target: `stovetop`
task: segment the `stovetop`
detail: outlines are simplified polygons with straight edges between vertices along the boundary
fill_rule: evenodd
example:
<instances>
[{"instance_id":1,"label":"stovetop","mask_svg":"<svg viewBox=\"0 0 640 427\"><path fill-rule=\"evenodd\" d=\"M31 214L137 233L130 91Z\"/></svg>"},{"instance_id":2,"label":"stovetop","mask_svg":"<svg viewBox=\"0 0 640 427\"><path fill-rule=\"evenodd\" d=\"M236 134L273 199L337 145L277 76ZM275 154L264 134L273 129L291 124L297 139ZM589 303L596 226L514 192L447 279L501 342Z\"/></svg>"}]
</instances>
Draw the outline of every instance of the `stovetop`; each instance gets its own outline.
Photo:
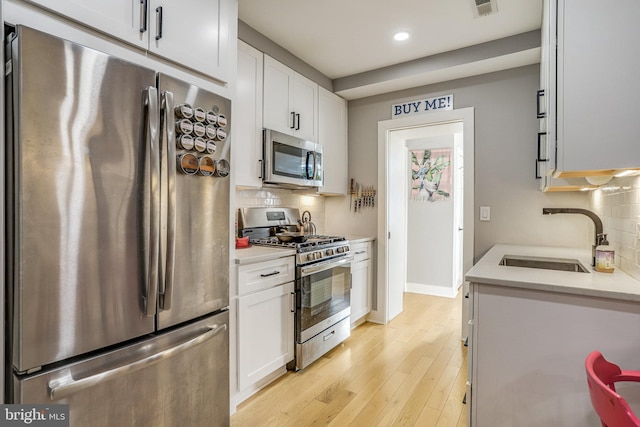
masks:
<instances>
[{"instance_id":1,"label":"stovetop","mask_svg":"<svg viewBox=\"0 0 640 427\"><path fill-rule=\"evenodd\" d=\"M274 236L250 239L251 244L262 246L268 246L294 249L297 251L296 260L297 265L305 265L318 262L347 256L350 250L349 246L349 242L345 237L340 236L312 235L304 242L281 242L278 238Z\"/></svg>"},{"instance_id":2,"label":"stovetop","mask_svg":"<svg viewBox=\"0 0 640 427\"><path fill-rule=\"evenodd\" d=\"M341 236L315 235L311 235L305 242L282 242L275 236L253 239L249 241L253 244L268 246L277 246L291 248L295 249L299 252L306 252L320 248L325 248L334 246L338 246L342 244L349 244L345 237Z\"/></svg>"}]
</instances>

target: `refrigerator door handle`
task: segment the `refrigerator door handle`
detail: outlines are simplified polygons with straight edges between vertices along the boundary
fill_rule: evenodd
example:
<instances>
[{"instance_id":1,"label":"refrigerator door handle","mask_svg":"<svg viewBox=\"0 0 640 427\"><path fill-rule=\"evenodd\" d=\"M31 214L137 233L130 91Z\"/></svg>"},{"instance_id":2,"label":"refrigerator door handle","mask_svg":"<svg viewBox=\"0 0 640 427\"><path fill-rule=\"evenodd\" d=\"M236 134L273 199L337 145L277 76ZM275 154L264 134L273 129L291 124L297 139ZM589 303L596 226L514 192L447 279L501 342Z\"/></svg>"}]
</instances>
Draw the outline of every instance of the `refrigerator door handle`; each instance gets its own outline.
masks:
<instances>
[{"instance_id":1,"label":"refrigerator door handle","mask_svg":"<svg viewBox=\"0 0 640 427\"><path fill-rule=\"evenodd\" d=\"M72 374L69 370L61 377L49 382L47 387L50 400L62 399L80 391L110 380L127 375L155 364L201 344L227 329L227 324L216 324L209 326L205 332L176 346L122 366L92 375L88 377L77 380L74 379Z\"/></svg>"},{"instance_id":2,"label":"refrigerator door handle","mask_svg":"<svg viewBox=\"0 0 640 427\"><path fill-rule=\"evenodd\" d=\"M159 227L160 215L159 173L160 169L158 121L159 120L157 91L155 87L148 87L145 91L144 107L147 113L147 118L146 123L148 127L146 136L150 165L150 189L149 200L150 204L149 215L149 232L148 247L146 241L144 246L147 251L148 268L147 273L147 282L144 289L143 302L145 314L153 317L156 313L156 305L158 281L158 265L160 231Z\"/></svg>"},{"instance_id":3,"label":"refrigerator door handle","mask_svg":"<svg viewBox=\"0 0 640 427\"><path fill-rule=\"evenodd\" d=\"M166 162L167 180L166 185L167 189L165 194L167 199L166 214L166 259L161 261L164 262L165 274L164 281L161 281L159 295L160 293L160 308L168 311L171 307L174 277L176 238L176 194L175 190L176 174L176 168L175 164L176 154L176 141L174 107L174 100L172 92L166 91L162 95L162 107L163 113L164 131L166 138Z\"/></svg>"}]
</instances>

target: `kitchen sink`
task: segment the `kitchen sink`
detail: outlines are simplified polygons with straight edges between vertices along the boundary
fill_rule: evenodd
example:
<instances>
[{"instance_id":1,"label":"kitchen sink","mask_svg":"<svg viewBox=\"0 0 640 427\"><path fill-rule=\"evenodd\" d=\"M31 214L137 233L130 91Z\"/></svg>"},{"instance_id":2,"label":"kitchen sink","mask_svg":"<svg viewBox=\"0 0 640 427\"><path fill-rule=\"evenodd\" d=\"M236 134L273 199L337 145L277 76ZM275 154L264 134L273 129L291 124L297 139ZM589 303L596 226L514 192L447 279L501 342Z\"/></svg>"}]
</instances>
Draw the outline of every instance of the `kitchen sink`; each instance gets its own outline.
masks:
<instances>
[{"instance_id":1,"label":"kitchen sink","mask_svg":"<svg viewBox=\"0 0 640 427\"><path fill-rule=\"evenodd\" d=\"M500 265L507 266L531 268L585 273L589 273L589 270L582 265L579 261L575 259L553 258L528 256L512 255L505 255L498 264Z\"/></svg>"}]
</instances>

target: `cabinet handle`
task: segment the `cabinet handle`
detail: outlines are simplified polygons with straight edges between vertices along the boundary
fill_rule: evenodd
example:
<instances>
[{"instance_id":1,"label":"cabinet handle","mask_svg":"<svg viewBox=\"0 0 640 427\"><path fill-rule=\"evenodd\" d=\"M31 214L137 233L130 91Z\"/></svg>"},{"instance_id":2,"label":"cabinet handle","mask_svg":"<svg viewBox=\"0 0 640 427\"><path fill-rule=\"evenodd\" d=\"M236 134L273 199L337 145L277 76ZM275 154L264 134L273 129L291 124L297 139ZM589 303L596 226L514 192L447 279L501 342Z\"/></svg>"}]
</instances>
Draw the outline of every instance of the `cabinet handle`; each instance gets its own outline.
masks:
<instances>
[{"instance_id":1,"label":"cabinet handle","mask_svg":"<svg viewBox=\"0 0 640 427\"><path fill-rule=\"evenodd\" d=\"M538 179L542 179L542 178L539 171L539 163L541 162L537 160L539 159L535 159L535 178Z\"/></svg>"},{"instance_id":2,"label":"cabinet handle","mask_svg":"<svg viewBox=\"0 0 640 427\"><path fill-rule=\"evenodd\" d=\"M291 296L290 303L290 311L293 313L295 313L295 306L296 308L295 299L295 292L291 292L290 295Z\"/></svg>"},{"instance_id":3,"label":"cabinet handle","mask_svg":"<svg viewBox=\"0 0 640 427\"><path fill-rule=\"evenodd\" d=\"M323 336L323 341L326 341L334 337L335 335L336 331L331 331L331 332Z\"/></svg>"},{"instance_id":4,"label":"cabinet handle","mask_svg":"<svg viewBox=\"0 0 640 427\"><path fill-rule=\"evenodd\" d=\"M537 137L537 161L540 162L546 162L550 160L548 159L544 158L541 158L541 142L542 136L546 136L548 134L545 132L538 132Z\"/></svg>"},{"instance_id":5,"label":"cabinet handle","mask_svg":"<svg viewBox=\"0 0 640 427\"><path fill-rule=\"evenodd\" d=\"M263 178L263 167L262 162L263 162L260 158L258 161L258 178L261 179Z\"/></svg>"},{"instance_id":6,"label":"cabinet handle","mask_svg":"<svg viewBox=\"0 0 640 427\"><path fill-rule=\"evenodd\" d=\"M277 275L281 273L279 271L275 271L267 274L263 274L259 275L262 277L267 277Z\"/></svg>"},{"instance_id":7,"label":"cabinet handle","mask_svg":"<svg viewBox=\"0 0 640 427\"><path fill-rule=\"evenodd\" d=\"M155 37L156 41L162 38L163 17L163 10L162 6L160 6L156 8L156 12L158 19L157 29L157 33Z\"/></svg>"},{"instance_id":8,"label":"cabinet handle","mask_svg":"<svg viewBox=\"0 0 640 427\"><path fill-rule=\"evenodd\" d=\"M537 93L537 118L545 118L546 116L546 112L541 111L541 104L540 100L545 94L545 90L538 90Z\"/></svg>"},{"instance_id":9,"label":"cabinet handle","mask_svg":"<svg viewBox=\"0 0 640 427\"><path fill-rule=\"evenodd\" d=\"M295 112L292 111L291 114L291 124L290 128L293 129L295 129Z\"/></svg>"},{"instance_id":10,"label":"cabinet handle","mask_svg":"<svg viewBox=\"0 0 640 427\"><path fill-rule=\"evenodd\" d=\"M298 130L300 129L300 114L298 113L296 114L297 124L295 129Z\"/></svg>"},{"instance_id":11,"label":"cabinet handle","mask_svg":"<svg viewBox=\"0 0 640 427\"><path fill-rule=\"evenodd\" d=\"M140 0L140 33L145 33L147 30L147 16L148 4L147 0Z\"/></svg>"}]
</instances>

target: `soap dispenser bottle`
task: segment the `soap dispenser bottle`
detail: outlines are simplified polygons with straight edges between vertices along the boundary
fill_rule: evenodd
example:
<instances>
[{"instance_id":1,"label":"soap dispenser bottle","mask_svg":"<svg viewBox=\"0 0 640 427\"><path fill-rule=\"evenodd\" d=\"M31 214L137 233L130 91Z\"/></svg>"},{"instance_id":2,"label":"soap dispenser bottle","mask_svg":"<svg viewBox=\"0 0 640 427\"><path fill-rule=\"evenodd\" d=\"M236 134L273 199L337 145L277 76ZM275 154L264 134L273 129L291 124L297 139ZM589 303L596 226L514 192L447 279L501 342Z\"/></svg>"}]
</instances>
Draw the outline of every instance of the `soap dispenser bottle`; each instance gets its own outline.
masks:
<instances>
[{"instance_id":1,"label":"soap dispenser bottle","mask_svg":"<svg viewBox=\"0 0 640 427\"><path fill-rule=\"evenodd\" d=\"M607 240L607 235L603 234L602 240L596 248L596 263L595 268L597 272L602 272L613 273L615 266L615 253L614 249L610 246Z\"/></svg>"}]
</instances>

